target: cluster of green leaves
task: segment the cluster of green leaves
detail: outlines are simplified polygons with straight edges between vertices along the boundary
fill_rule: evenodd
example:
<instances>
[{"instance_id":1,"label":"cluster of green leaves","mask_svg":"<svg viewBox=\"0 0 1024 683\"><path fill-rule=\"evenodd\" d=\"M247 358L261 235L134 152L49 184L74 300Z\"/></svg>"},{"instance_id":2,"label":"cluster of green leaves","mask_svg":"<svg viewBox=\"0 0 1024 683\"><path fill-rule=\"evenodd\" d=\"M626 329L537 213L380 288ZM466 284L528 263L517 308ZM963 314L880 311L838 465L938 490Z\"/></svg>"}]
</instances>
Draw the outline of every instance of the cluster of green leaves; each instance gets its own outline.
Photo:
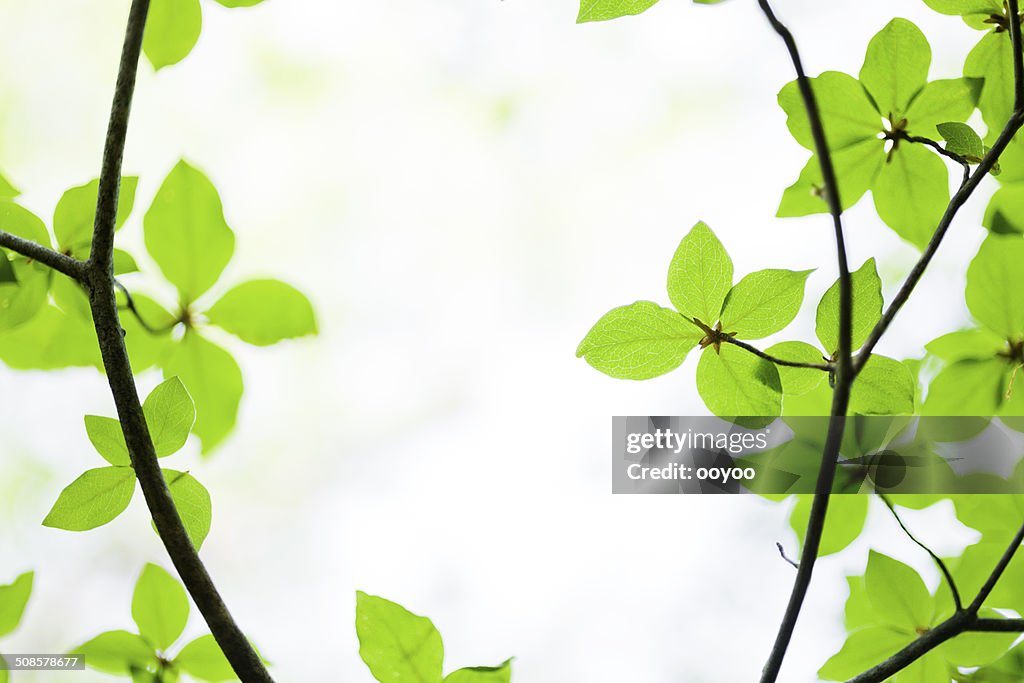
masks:
<instances>
[{"instance_id":1,"label":"cluster of green leaves","mask_svg":"<svg viewBox=\"0 0 1024 683\"><path fill-rule=\"evenodd\" d=\"M147 563L136 582L130 611L138 632L119 630L103 632L70 652L84 656L86 665L101 672L130 677L134 683L175 683L183 673L194 680L215 683L239 680L212 635L201 636L186 644L171 655L187 624L190 611L189 599L182 585L161 567Z\"/></svg>"},{"instance_id":2,"label":"cluster of green leaves","mask_svg":"<svg viewBox=\"0 0 1024 683\"><path fill-rule=\"evenodd\" d=\"M580 0L580 7L577 19L577 23L604 21L621 17L639 14L656 5L659 0ZM692 0L697 4L717 4L723 0Z\"/></svg>"},{"instance_id":3,"label":"cluster of green leaves","mask_svg":"<svg viewBox=\"0 0 1024 683\"><path fill-rule=\"evenodd\" d=\"M178 63L188 55L198 41L202 30L202 8L200 0L151 0L143 42L143 51L155 70ZM264 0L214 0L219 4L227 8L250 7L259 4Z\"/></svg>"},{"instance_id":4,"label":"cluster of green leaves","mask_svg":"<svg viewBox=\"0 0 1024 683\"><path fill-rule=\"evenodd\" d=\"M441 636L429 618L415 615L396 603L361 592L357 593L356 618L356 630L360 645L360 655L375 679L381 683L405 683L412 680L421 683L509 683L511 675L511 659L495 667L470 667L458 669L445 676L443 672L444 649Z\"/></svg>"},{"instance_id":5,"label":"cluster of green leaves","mask_svg":"<svg viewBox=\"0 0 1024 683\"><path fill-rule=\"evenodd\" d=\"M43 522L45 526L73 531L85 531L107 524L121 514L131 502L136 486L136 478L119 420L107 417L89 415L84 418L89 439L97 451L110 465L88 470L64 489ZM144 414L158 457L173 455L184 446L195 422L196 414L194 403L180 380L175 377L160 384L149 395L143 405ZM180 516L194 546L199 549L211 529L212 505L210 495L204 486L188 472L163 469L163 474Z\"/></svg>"},{"instance_id":6,"label":"cluster of green leaves","mask_svg":"<svg viewBox=\"0 0 1024 683\"><path fill-rule=\"evenodd\" d=\"M256 279L240 283L209 304L205 295L217 285L234 252L235 235L227 224L218 191L202 172L181 160L164 180L144 217L144 240L148 254L179 295L173 314L154 299L137 293L131 298L135 311L122 310L125 339L135 373L158 365L166 378L178 376L194 398L198 414L194 430L207 454L221 443L234 427L243 390L242 372L230 353L207 337L203 329L214 326L258 347L315 333L318 329L312 305L300 291L277 279ZM0 250L0 360L17 369L52 369L74 366L102 366L87 296L80 284L33 261ZM98 185L96 180L65 192L54 212L53 231L58 251L80 258L89 257ZM0 200L0 229L49 247L54 244L43 221L12 200ZM126 223L133 209L137 178L123 178L116 227ZM138 271L135 259L124 250L115 251L115 276Z\"/></svg>"},{"instance_id":7,"label":"cluster of green leaves","mask_svg":"<svg viewBox=\"0 0 1024 683\"><path fill-rule=\"evenodd\" d=\"M13 583L5 585L0 585L0 638L8 635L17 629L21 621L32 591L34 572L26 572L17 577ZM9 673L5 659L0 654L0 683L8 683Z\"/></svg>"}]
</instances>

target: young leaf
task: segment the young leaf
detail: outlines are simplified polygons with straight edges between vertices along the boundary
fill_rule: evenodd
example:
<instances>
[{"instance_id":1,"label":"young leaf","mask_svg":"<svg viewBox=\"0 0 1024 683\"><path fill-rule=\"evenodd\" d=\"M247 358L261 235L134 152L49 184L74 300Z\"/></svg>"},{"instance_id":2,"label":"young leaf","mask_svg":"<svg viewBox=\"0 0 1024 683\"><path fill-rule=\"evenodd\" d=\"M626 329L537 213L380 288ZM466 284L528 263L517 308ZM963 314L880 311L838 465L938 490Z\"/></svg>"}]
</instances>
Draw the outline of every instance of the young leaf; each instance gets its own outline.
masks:
<instances>
[{"instance_id":1,"label":"young leaf","mask_svg":"<svg viewBox=\"0 0 1024 683\"><path fill-rule=\"evenodd\" d=\"M181 160L164 181L144 219L144 231L146 248L168 280L177 287L183 302L191 303L215 283L232 256L234 248L234 234L225 222L221 201L216 189L202 173Z\"/></svg>"},{"instance_id":2,"label":"young leaf","mask_svg":"<svg viewBox=\"0 0 1024 683\"><path fill-rule=\"evenodd\" d=\"M151 0L143 42L143 51L155 70L178 63L189 54L198 40L202 27L202 14L199 0Z\"/></svg>"},{"instance_id":3,"label":"young leaf","mask_svg":"<svg viewBox=\"0 0 1024 683\"><path fill-rule=\"evenodd\" d=\"M964 76L985 80L978 103L985 124L993 136L1001 130L1012 113L1014 88L1013 55L1009 33L1005 31L997 32L992 31L986 34L969 53L964 64ZM1002 8L996 14L1002 14Z\"/></svg>"},{"instance_id":4,"label":"young leaf","mask_svg":"<svg viewBox=\"0 0 1024 683\"><path fill-rule=\"evenodd\" d=\"M84 419L88 438L98 453L109 463L116 466L130 466L131 462L129 453L124 438L120 422L114 418L90 415L86 415Z\"/></svg>"},{"instance_id":5,"label":"young leaf","mask_svg":"<svg viewBox=\"0 0 1024 683\"><path fill-rule=\"evenodd\" d=\"M249 281L236 286L224 295L206 314L210 322L252 344L260 346L272 345L285 339L300 337L318 332L313 306L300 291L279 280L267 279Z\"/></svg>"},{"instance_id":6,"label":"young leaf","mask_svg":"<svg viewBox=\"0 0 1024 683\"><path fill-rule=\"evenodd\" d=\"M105 632L74 649L73 652L84 657L87 666L100 671L113 674L129 674L133 668L143 669L156 664L157 658L153 647L140 636L123 630Z\"/></svg>"},{"instance_id":7,"label":"young leaf","mask_svg":"<svg viewBox=\"0 0 1024 683\"><path fill-rule=\"evenodd\" d=\"M243 389L243 381L241 371L234 359L227 351L207 340L193 330L188 330L183 338L175 347L164 365L164 377L178 376L188 388L196 408L196 420L192 432L202 440L202 451L208 454L228 435L234 426Z\"/></svg>"},{"instance_id":8,"label":"young leaf","mask_svg":"<svg viewBox=\"0 0 1024 683\"><path fill-rule=\"evenodd\" d=\"M909 633L916 634L918 629L930 628L933 609L932 598L922 579L914 569L892 558L872 550L869 555L868 565L864 577L867 594L877 616L893 627L905 630Z\"/></svg>"},{"instance_id":9,"label":"young leaf","mask_svg":"<svg viewBox=\"0 0 1024 683\"><path fill-rule=\"evenodd\" d=\"M678 311L688 317L695 317L711 327L718 319L725 299L732 285L733 267L731 259L719 240L705 223L699 221L681 241L670 264L667 281L667 288L670 300Z\"/></svg>"},{"instance_id":10,"label":"young leaf","mask_svg":"<svg viewBox=\"0 0 1024 683\"><path fill-rule=\"evenodd\" d=\"M156 387L145 400L143 409L152 440L158 457L168 456L180 450L184 445L196 419L196 409L191 397L179 377L171 377Z\"/></svg>"},{"instance_id":11,"label":"young leaf","mask_svg":"<svg viewBox=\"0 0 1024 683\"><path fill-rule=\"evenodd\" d=\"M139 629L139 634L159 651L165 651L180 637L187 623L189 612L189 601L184 589L179 582L159 566L147 563L135 585L132 603L132 617Z\"/></svg>"},{"instance_id":12,"label":"young leaf","mask_svg":"<svg viewBox=\"0 0 1024 683\"><path fill-rule=\"evenodd\" d=\"M356 629L360 644L360 655L376 679L381 683L403 683L407 681L421 681L425 683L436 683L442 681L443 647L441 637L429 619L411 613L398 604L358 591L357 595L356 618Z\"/></svg>"},{"instance_id":13,"label":"young leaf","mask_svg":"<svg viewBox=\"0 0 1024 683\"><path fill-rule=\"evenodd\" d=\"M844 211L856 204L871 187L885 160L884 148L885 142L877 138L869 138L854 143L831 155L839 186L841 207ZM784 191L777 213L777 217L794 217L829 212L820 162L816 156L811 156L796 182Z\"/></svg>"},{"instance_id":14,"label":"young leaf","mask_svg":"<svg viewBox=\"0 0 1024 683\"><path fill-rule=\"evenodd\" d=\"M879 111L882 115L905 113L912 97L926 84L931 58L931 50L927 40L918 27L905 19L895 18L870 41L859 77L861 82L874 99Z\"/></svg>"},{"instance_id":15,"label":"young leaf","mask_svg":"<svg viewBox=\"0 0 1024 683\"><path fill-rule=\"evenodd\" d=\"M974 14L992 15L1001 13L1003 8L999 0L924 0L925 4L935 11L946 15L963 16Z\"/></svg>"},{"instance_id":16,"label":"young leaf","mask_svg":"<svg viewBox=\"0 0 1024 683\"><path fill-rule=\"evenodd\" d=\"M187 644L173 661L174 666L195 679L212 683L219 683L238 680L237 676L212 635L204 635Z\"/></svg>"},{"instance_id":17,"label":"young leaf","mask_svg":"<svg viewBox=\"0 0 1024 683\"><path fill-rule=\"evenodd\" d=\"M869 99L861 83L848 74L830 71L811 79L818 106L824 121L826 136L830 149L835 153L855 143L870 139L876 140L881 128L880 115ZM796 141L808 150L816 151L810 125L797 82L793 81L782 88L778 96L778 102L787 115L787 124Z\"/></svg>"},{"instance_id":18,"label":"young leaf","mask_svg":"<svg viewBox=\"0 0 1024 683\"><path fill-rule=\"evenodd\" d=\"M67 190L58 202L54 213L53 226L54 232L61 249L71 251L91 244L97 200L99 180L95 179L88 183ZM115 229L120 229L131 213L138 181L138 177L122 177L121 181L115 225Z\"/></svg>"},{"instance_id":19,"label":"young leaf","mask_svg":"<svg viewBox=\"0 0 1024 683\"><path fill-rule=\"evenodd\" d=\"M873 257L851 274L852 290L852 349L858 349L863 345L874 326L881 317L883 302L880 280ZM839 284L838 279L826 292L819 303L816 313L816 335L824 348L830 355L838 351L839 308Z\"/></svg>"},{"instance_id":20,"label":"young leaf","mask_svg":"<svg viewBox=\"0 0 1024 683\"><path fill-rule=\"evenodd\" d=\"M830 555L845 549L858 537L863 529L867 517L869 496L859 494L847 494L845 495L832 495L829 506L829 518L821 539L819 557ZM810 494L798 495L797 502L790 516L789 524L796 534L802 546L805 540L806 530L813 498Z\"/></svg>"},{"instance_id":21,"label":"young leaf","mask_svg":"<svg viewBox=\"0 0 1024 683\"><path fill-rule=\"evenodd\" d=\"M656 4L659 0L580 0L580 7L577 19L577 23L600 21L618 18L623 16L640 14Z\"/></svg>"},{"instance_id":22,"label":"young leaf","mask_svg":"<svg viewBox=\"0 0 1024 683\"><path fill-rule=\"evenodd\" d=\"M900 415L913 414L916 382L908 367L896 360L878 355L872 355L854 382L851 393L849 409L851 413L863 415Z\"/></svg>"},{"instance_id":23,"label":"young leaf","mask_svg":"<svg viewBox=\"0 0 1024 683\"><path fill-rule=\"evenodd\" d=\"M0 586L0 637L10 634L18 627L32 591L34 576L34 572L27 572L18 576L13 583Z\"/></svg>"},{"instance_id":24,"label":"young leaf","mask_svg":"<svg viewBox=\"0 0 1024 683\"><path fill-rule=\"evenodd\" d=\"M501 665L496 667L479 667L463 668L455 671L450 674L444 679L444 683L510 683L511 675L511 660L508 660Z\"/></svg>"},{"instance_id":25,"label":"young leaf","mask_svg":"<svg viewBox=\"0 0 1024 683\"><path fill-rule=\"evenodd\" d=\"M682 364L690 350L696 346L703 336L703 332L677 312L659 306L651 302L641 301L614 309L600 319L581 342L576 353L577 357L583 357L594 368L614 378L639 380L652 378L667 373Z\"/></svg>"},{"instance_id":26,"label":"young leaf","mask_svg":"<svg viewBox=\"0 0 1024 683\"><path fill-rule=\"evenodd\" d=\"M135 474L131 467L104 467L87 471L63 490L53 507L43 522L44 526L74 531L85 531L101 526L111 521L127 508L135 490Z\"/></svg>"},{"instance_id":27,"label":"young leaf","mask_svg":"<svg viewBox=\"0 0 1024 683\"><path fill-rule=\"evenodd\" d=\"M937 130L946 142L945 148L949 151L976 163L985 155L985 146L980 136L967 124L956 122L949 122L937 125Z\"/></svg>"},{"instance_id":28,"label":"young leaf","mask_svg":"<svg viewBox=\"0 0 1024 683\"><path fill-rule=\"evenodd\" d=\"M779 365L777 369L779 373L784 395L789 396L803 395L817 388L825 379L826 373L818 369L797 368ZM824 363L822 353L817 349L809 344L797 341L778 343L766 349L767 353L781 359L798 362L811 363Z\"/></svg>"},{"instance_id":29,"label":"young leaf","mask_svg":"<svg viewBox=\"0 0 1024 683\"><path fill-rule=\"evenodd\" d=\"M978 321L1008 339L1021 339L1024 335L1024 240L1018 235L1003 236L991 234L985 240L967 270L966 300L969 310Z\"/></svg>"},{"instance_id":30,"label":"young leaf","mask_svg":"<svg viewBox=\"0 0 1024 683\"><path fill-rule=\"evenodd\" d=\"M921 145L902 144L889 162L884 165L872 189L876 209L880 218L901 237L920 249L927 245L949 201L948 171L943 161L934 153Z\"/></svg>"},{"instance_id":31,"label":"young leaf","mask_svg":"<svg viewBox=\"0 0 1024 683\"><path fill-rule=\"evenodd\" d=\"M758 339L782 330L795 318L803 301L806 279L812 271L793 271L777 269L768 269L749 274L731 289L725 301L721 314L722 327L742 339Z\"/></svg>"},{"instance_id":32,"label":"young leaf","mask_svg":"<svg viewBox=\"0 0 1024 683\"><path fill-rule=\"evenodd\" d=\"M747 418L736 423L755 428L767 424L781 413L781 383L778 372L773 364L731 344L722 344L719 354L709 348L702 353L697 370L697 387L700 395L711 412L717 416L731 418Z\"/></svg>"},{"instance_id":33,"label":"young leaf","mask_svg":"<svg viewBox=\"0 0 1024 683\"><path fill-rule=\"evenodd\" d=\"M908 122L908 133L934 139L939 135L937 125L951 121L966 121L974 110L978 102L983 85L982 79L966 78L942 79L929 82L912 101L906 115Z\"/></svg>"},{"instance_id":34,"label":"young leaf","mask_svg":"<svg viewBox=\"0 0 1024 683\"><path fill-rule=\"evenodd\" d=\"M187 533L196 549L200 549L208 534L211 527L212 517L212 503L210 495L206 488L197 480L188 473L167 469L162 471Z\"/></svg>"}]
</instances>

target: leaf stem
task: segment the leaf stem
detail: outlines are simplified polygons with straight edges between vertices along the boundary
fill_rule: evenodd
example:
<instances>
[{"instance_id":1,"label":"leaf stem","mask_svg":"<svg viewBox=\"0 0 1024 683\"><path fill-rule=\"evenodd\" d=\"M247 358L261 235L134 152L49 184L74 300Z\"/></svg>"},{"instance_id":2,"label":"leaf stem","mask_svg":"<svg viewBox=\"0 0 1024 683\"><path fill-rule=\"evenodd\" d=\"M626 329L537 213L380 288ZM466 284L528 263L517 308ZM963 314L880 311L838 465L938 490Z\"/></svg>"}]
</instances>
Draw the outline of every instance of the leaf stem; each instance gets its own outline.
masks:
<instances>
[{"instance_id":1,"label":"leaf stem","mask_svg":"<svg viewBox=\"0 0 1024 683\"><path fill-rule=\"evenodd\" d=\"M899 139L905 140L911 143L923 144L930 147L941 155L947 157L962 166L963 178L961 184L961 188L968 182L971 174L970 164L965 158L941 146L938 142L922 136L914 136L906 134L903 130L899 134Z\"/></svg>"},{"instance_id":2,"label":"leaf stem","mask_svg":"<svg viewBox=\"0 0 1024 683\"><path fill-rule=\"evenodd\" d=\"M732 344L776 365L795 368L812 369L828 372L832 369L831 364L825 363L814 363L782 359L767 353L747 343L730 336L722 336L720 340L725 343Z\"/></svg>"}]
</instances>

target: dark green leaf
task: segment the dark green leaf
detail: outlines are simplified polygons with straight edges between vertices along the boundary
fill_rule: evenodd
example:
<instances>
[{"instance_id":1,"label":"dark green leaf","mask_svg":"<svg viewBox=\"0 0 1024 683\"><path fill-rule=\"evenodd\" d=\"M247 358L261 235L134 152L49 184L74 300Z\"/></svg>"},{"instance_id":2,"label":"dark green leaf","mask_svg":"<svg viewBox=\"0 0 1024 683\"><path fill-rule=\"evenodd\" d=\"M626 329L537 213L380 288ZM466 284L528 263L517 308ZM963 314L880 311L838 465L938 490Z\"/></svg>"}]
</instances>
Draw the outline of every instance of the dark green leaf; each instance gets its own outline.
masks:
<instances>
[{"instance_id":1,"label":"dark green leaf","mask_svg":"<svg viewBox=\"0 0 1024 683\"><path fill-rule=\"evenodd\" d=\"M967 124L955 122L939 123L937 129L939 133L946 142L945 148L951 152L974 162L979 162L985 153L985 146L980 136Z\"/></svg>"}]
</instances>

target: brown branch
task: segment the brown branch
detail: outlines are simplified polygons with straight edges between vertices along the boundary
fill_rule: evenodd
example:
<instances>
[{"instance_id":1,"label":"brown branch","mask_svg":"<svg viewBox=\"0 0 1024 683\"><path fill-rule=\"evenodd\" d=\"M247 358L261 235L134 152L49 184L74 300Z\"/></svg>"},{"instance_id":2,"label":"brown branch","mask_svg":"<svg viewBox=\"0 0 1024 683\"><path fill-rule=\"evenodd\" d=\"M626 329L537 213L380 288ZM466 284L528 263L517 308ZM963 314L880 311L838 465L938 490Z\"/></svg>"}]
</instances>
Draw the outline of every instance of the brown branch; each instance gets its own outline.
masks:
<instances>
[{"instance_id":1,"label":"brown branch","mask_svg":"<svg viewBox=\"0 0 1024 683\"><path fill-rule=\"evenodd\" d=\"M961 187L968 182L971 174L970 164L968 160L961 156L941 146L938 142L922 136L913 136L901 131L898 138L912 143L923 144L931 148L939 154L948 158L961 165L963 175Z\"/></svg>"},{"instance_id":2,"label":"brown branch","mask_svg":"<svg viewBox=\"0 0 1024 683\"><path fill-rule=\"evenodd\" d=\"M85 278L86 264L79 260L61 253L47 247L4 231L0 230L0 247L9 249L28 258L39 262L81 283Z\"/></svg>"},{"instance_id":3,"label":"brown branch","mask_svg":"<svg viewBox=\"0 0 1024 683\"><path fill-rule=\"evenodd\" d=\"M798 361L792 361L776 357L765 352L747 343L729 336L724 335L719 338L721 342L732 344L776 365L787 367L818 370L828 372L832 370L832 365L828 363L813 363Z\"/></svg>"}]
</instances>

